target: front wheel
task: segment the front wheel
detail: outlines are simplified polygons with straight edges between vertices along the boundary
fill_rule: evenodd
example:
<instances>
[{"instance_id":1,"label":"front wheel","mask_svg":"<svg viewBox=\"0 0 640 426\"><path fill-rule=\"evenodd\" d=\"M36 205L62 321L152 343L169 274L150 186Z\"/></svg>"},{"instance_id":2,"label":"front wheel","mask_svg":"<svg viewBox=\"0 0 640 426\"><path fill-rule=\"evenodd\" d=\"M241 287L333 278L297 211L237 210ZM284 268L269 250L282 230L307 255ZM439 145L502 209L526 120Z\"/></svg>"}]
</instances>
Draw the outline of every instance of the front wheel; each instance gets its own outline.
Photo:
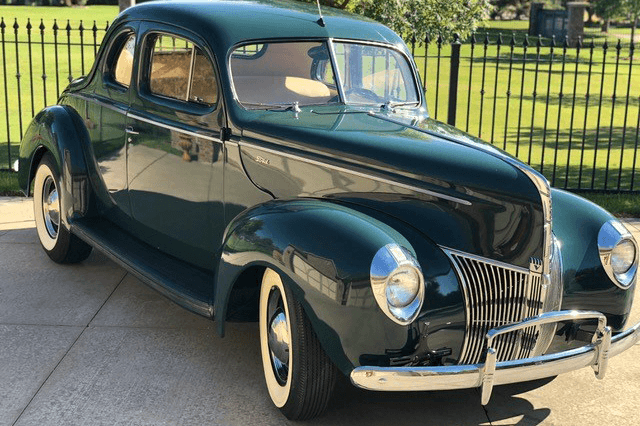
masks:
<instances>
[{"instance_id":1,"label":"front wheel","mask_svg":"<svg viewBox=\"0 0 640 426\"><path fill-rule=\"evenodd\" d=\"M49 257L57 263L74 263L82 261L88 257L93 248L68 231L62 221L62 207L60 189L60 180L54 160L51 154L47 153L43 157L37 168L34 180L34 214L38 236L42 246Z\"/></svg>"},{"instance_id":2,"label":"front wheel","mask_svg":"<svg viewBox=\"0 0 640 426\"><path fill-rule=\"evenodd\" d=\"M280 277L275 271L267 269L263 278L260 296L260 335L262 360L266 383L271 399L289 420L304 420L319 416L326 409L336 381L337 370L322 348L300 303L294 299L288 288L284 286Z\"/></svg>"}]
</instances>

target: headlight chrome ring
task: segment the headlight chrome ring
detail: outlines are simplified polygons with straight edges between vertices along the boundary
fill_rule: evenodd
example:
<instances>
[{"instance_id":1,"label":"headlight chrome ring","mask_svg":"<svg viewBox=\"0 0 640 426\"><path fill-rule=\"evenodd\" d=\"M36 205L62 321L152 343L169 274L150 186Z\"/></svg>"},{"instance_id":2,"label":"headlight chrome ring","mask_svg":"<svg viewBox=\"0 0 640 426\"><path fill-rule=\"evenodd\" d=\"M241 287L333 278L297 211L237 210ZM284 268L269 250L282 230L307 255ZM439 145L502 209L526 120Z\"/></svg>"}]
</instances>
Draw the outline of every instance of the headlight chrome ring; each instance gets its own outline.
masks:
<instances>
[{"instance_id":1,"label":"headlight chrome ring","mask_svg":"<svg viewBox=\"0 0 640 426\"><path fill-rule=\"evenodd\" d=\"M374 296L381 310L391 319L400 325L407 325L414 321L418 315L422 306L424 297L424 278L419 264L412 254L406 249L396 244L388 244L376 252L371 264L370 273L371 284Z\"/></svg>"},{"instance_id":2,"label":"headlight chrome ring","mask_svg":"<svg viewBox=\"0 0 640 426\"><path fill-rule=\"evenodd\" d=\"M636 242L631 234L620 221L614 219L605 223L601 228L598 235L598 246L600 258L604 268L610 279L620 288L627 289L633 284L638 267L638 247Z\"/></svg>"}]
</instances>

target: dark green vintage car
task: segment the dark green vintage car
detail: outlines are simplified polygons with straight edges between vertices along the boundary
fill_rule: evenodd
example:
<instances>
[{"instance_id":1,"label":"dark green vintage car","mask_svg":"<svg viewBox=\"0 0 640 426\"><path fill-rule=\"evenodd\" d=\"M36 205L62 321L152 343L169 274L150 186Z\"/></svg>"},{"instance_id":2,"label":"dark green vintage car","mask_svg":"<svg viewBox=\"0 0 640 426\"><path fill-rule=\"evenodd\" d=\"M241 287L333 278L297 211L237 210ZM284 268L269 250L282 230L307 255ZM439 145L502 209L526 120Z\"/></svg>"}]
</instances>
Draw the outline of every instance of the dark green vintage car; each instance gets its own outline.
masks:
<instances>
[{"instance_id":1,"label":"dark green vintage car","mask_svg":"<svg viewBox=\"0 0 640 426\"><path fill-rule=\"evenodd\" d=\"M57 263L81 262L95 246L159 292L188 309L215 320L222 335L226 321L259 321L265 381L272 400L289 419L306 419L324 411L339 372L360 388L383 391L482 388L482 403L487 404L494 385L540 379L590 365L603 378L608 360L637 342L639 325L624 330L635 290L639 248L630 233L611 214L575 195L550 188L544 176L498 149L429 117L415 65L403 41L385 26L351 15L317 8L299 3L257 1L148 3L128 9L112 23L89 75L72 82L55 105L39 112L27 130L20 149L19 180L26 194L33 194L38 235L45 251Z\"/></svg>"}]
</instances>

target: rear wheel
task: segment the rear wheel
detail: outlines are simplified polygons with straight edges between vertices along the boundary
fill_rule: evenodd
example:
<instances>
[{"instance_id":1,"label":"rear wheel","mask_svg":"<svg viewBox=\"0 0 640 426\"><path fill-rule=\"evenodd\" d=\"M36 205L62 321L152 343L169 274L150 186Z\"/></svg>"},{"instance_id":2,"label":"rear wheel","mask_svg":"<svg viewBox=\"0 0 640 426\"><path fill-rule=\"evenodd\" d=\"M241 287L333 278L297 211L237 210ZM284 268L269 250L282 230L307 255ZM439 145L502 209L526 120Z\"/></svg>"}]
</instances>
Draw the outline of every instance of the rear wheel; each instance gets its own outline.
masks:
<instances>
[{"instance_id":1,"label":"rear wheel","mask_svg":"<svg viewBox=\"0 0 640 426\"><path fill-rule=\"evenodd\" d=\"M337 370L322 348L300 303L293 298L289 289L285 287L279 275L273 270L267 269L263 278L260 297L260 335L262 360L266 383L271 399L287 418L294 420L309 419L320 415L325 411L333 390L337 375Z\"/></svg>"},{"instance_id":2,"label":"rear wheel","mask_svg":"<svg viewBox=\"0 0 640 426\"><path fill-rule=\"evenodd\" d=\"M34 180L34 214L38 236L44 250L51 259L58 263L74 263L82 261L88 257L92 248L67 230L61 220L62 215L60 191L60 179L52 156L48 152L43 157L37 169Z\"/></svg>"}]
</instances>

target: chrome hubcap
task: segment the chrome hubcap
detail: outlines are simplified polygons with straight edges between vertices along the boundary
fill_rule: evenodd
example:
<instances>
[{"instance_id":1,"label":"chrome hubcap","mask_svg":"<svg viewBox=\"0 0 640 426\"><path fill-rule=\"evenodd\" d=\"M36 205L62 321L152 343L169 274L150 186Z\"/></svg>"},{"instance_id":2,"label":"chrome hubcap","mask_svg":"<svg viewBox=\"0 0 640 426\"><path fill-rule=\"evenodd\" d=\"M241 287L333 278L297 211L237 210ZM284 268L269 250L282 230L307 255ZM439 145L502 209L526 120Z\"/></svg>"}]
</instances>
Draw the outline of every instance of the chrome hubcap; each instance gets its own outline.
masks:
<instances>
[{"instance_id":1,"label":"chrome hubcap","mask_svg":"<svg viewBox=\"0 0 640 426\"><path fill-rule=\"evenodd\" d=\"M279 290L274 287L271 291L269 298L267 313L268 323L268 343L272 366L277 380L281 385L285 385L288 377L289 365L290 339L288 322L283 304L283 300Z\"/></svg>"},{"instance_id":2,"label":"chrome hubcap","mask_svg":"<svg viewBox=\"0 0 640 426\"><path fill-rule=\"evenodd\" d=\"M43 185L42 198L43 196L42 203L43 214L46 230L50 237L54 239L57 237L58 233L60 218L60 208L58 192L56 187L55 182L51 176L47 176Z\"/></svg>"}]
</instances>

